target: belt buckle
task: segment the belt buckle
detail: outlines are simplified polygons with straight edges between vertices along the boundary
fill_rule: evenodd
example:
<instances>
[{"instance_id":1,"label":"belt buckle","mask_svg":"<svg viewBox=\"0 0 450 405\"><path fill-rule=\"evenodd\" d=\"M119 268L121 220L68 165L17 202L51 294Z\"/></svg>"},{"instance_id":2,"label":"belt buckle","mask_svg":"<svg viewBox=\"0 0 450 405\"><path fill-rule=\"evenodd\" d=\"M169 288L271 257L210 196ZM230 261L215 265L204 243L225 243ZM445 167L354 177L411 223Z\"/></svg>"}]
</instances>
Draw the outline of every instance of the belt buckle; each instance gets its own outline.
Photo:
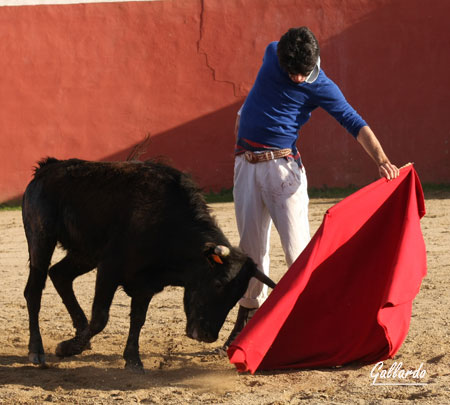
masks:
<instances>
[{"instance_id":1,"label":"belt buckle","mask_svg":"<svg viewBox=\"0 0 450 405\"><path fill-rule=\"evenodd\" d=\"M256 163L258 160L257 156L252 152L248 151L247 150L244 154L244 155L246 159L249 163Z\"/></svg>"}]
</instances>

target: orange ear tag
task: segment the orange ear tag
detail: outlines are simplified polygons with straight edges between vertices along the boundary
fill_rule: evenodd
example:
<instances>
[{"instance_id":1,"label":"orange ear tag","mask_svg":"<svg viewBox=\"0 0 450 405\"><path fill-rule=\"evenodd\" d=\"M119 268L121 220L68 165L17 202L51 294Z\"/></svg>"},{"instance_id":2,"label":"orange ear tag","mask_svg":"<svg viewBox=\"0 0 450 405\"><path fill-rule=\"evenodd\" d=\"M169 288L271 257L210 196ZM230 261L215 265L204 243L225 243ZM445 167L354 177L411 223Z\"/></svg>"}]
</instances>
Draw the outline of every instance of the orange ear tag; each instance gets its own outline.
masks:
<instances>
[{"instance_id":1,"label":"orange ear tag","mask_svg":"<svg viewBox=\"0 0 450 405\"><path fill-rule=\"evenodd\" d=\"M219 264L223 264L223 262L219 256L215 254L211 254L212 259L217 263Z\"/></svg>"}]
</instances>

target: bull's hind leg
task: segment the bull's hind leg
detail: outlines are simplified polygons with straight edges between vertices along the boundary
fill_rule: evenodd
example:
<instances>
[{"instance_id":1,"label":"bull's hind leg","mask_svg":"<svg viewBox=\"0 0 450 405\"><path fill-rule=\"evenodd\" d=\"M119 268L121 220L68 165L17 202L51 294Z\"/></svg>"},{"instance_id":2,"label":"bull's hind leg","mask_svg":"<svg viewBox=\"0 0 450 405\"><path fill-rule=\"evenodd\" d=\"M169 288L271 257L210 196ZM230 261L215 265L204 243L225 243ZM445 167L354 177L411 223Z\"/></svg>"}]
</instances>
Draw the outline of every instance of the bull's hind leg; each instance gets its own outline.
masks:
<instances>
[{"instance_id":1,"label":"bull's hind leg","mask_svg":"<svg viewBox=\"0 0 450 405\"><path fill-rule=\"evenodd\" d=\"M132 371L143 372L143 365L140 358L139 351L139 340L140 332L145 322L148 307L153 294L144 294L146 295L133 296L131 303L130 324L130 328L125 350L123 355L126 362L125 367L132 370Z\"/></svg>"},{"instance_id":2,"label":"bull's hind leg","mask_svg":"<svg viewBox=\"0 0 450 405\"><path fill-rule=\"evenodd\" d=\"M54 285L69 313L71 317L73 325L76 331L76 336L78 335L88 327L88 322L86 317L76 298L73 289L73 282L77 277L90 271L95 267L95 264L87 262L73 255L69 252L65 258L50 268L49 273L51 279ZM63 354L58 352L58 349L55 353L59 356L63 356Z\"/></svg>"},{"instance_id":3,"label":"bull's hind leg","mask_svg":"<svg viewBox=\"0 0 450 405\"><path fill-rule=\"evenodd\" d=\"M56 245L56 240L41 234L34 234L26 227L26 232L29 250L30 270L28 280L25 288L24 295L26 300L29 317L29 360L34 364L45 365L45 354L42 342L39 323L39 315L41 304L42 292L45 286L48 270L53 252Z\"/></svg>"},{"instance_id":4,"label":"bull's hind leg","mask_svg":"<svg viewBox=\"0 0 450 405\"><path fill-rule=\"evenodd\" d=\"M71 339L61 342L56 349L58 355L64 357L79 354L85 350L88 346L91 338L102 331L105 327L108 321L110 307L116 290L118 286L114 273L106 271L103 266L98 266L97 275L94 300L92 310L91 320L86 328Z\"/></svg>"}]
</instances>

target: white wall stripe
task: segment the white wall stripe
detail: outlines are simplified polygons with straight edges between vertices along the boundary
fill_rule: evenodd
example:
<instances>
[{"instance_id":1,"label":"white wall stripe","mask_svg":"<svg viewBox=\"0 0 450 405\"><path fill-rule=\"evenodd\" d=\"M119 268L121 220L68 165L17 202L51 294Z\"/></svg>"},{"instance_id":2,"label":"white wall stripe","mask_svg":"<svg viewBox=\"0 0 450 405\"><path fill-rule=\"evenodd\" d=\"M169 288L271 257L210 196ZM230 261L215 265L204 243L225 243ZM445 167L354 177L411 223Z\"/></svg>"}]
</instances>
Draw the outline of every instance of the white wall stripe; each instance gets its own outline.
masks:
<instances>
[{"instance_id":1,"label":"white wall stripe","mask_svg":"<svg viewBox=\"0 0 450 405\"><path fill-rule=\"evenodd\" d=\"M141 2L160 1L164 0L86 0L82 1L78 0L34 0L0 0L0 6L14 6L37 5L53 5L72 4L95 3L101 3L130 2L134 2L138 1Z\"/></svg>"}]
</instances>

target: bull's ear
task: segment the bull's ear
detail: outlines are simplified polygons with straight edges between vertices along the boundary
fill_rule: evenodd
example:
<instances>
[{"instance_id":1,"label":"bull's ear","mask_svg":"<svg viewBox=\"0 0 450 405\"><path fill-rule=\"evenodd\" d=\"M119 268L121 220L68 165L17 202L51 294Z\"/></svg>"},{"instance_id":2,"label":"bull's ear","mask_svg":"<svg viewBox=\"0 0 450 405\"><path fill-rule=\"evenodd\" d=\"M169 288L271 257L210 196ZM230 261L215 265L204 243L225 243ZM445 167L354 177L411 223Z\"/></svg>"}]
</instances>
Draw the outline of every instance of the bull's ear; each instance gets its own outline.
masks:
<instances>
[{"instance_id":1,"label":"bull's ear","mask_svg":"<svg viewBox=\"0 0 450 405\"><path fill-rule=\"evenodd\" d=\"M253 276L254 277L263 283L267 285L273 289L276 285L277 284L273 281L267 276L265 274L255 267L254 273Z\"/></svg>"},{"instance_id":2,"label":"bull's ear","mask_svg":"<svg viewBox=\"0 0 450 405\"><path fill-rule=\"evenodd\" d=\"M214 262L219 264L223 264L223 263L222 259L226 257L230 254L230 250L227 246L219 245L215 245L214 243L208 242L207 244L206 242L204 249L204 253L207 257L209 260L213 260Z\"/></svg>"}]
</instances>

